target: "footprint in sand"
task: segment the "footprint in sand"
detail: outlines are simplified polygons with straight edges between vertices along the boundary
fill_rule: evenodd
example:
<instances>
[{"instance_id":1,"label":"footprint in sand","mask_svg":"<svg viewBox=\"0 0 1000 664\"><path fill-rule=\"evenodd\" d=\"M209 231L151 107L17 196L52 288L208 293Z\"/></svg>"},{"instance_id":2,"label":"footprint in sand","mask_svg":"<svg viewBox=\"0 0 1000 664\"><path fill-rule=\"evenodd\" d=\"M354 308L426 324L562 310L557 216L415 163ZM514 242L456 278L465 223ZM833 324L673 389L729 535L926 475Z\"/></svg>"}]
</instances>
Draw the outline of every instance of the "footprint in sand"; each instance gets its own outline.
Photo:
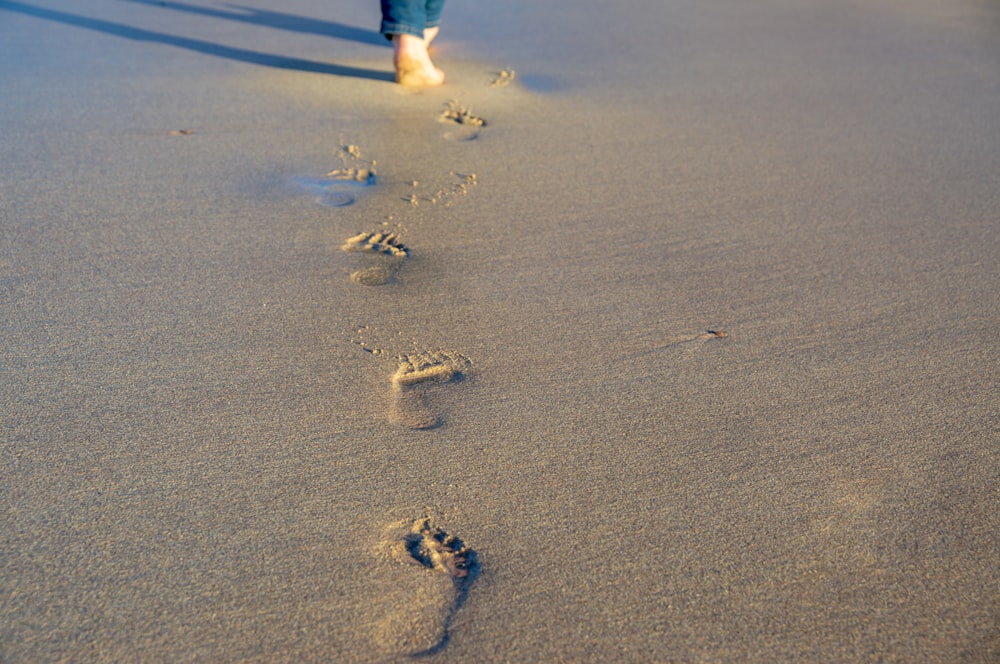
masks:
<instances>
[{"instance_id":1,"label":"footprint in sand","mask_svg":"<svg viewBox=\"0 0 1000 664\"><path fill-rule=\"evenodd\" d=\"M398 237L395 233L379 232L365 232L349 238L341 248L344 252L355 253L364 253L372 256L372 264L351 273L350 277L354 282L365 285L383 285L391 282L401 265L405 261L409 254L408 248L398 241Z\"/></svg>"},{"instance_id":2,"label":"footprint in sand","mask_svg":"<svg viewBox=\"0 0 1000 664\"><path fill-rule=\"evenodd\" d=\"M512 68L505 68L496 73L489 85L490 88L504 87L515 81L516 73Z\"/></svg>"},{"instance_id":3,"label":"footprint in sand","mask_svg":"<svg viewBox=\"0 0 1000 664\"><path fill-rule=\"evenodd\" d=\"M440 416L429 406L427 393L433 386L461 381L469 372L472 365L471 361L463 355L446 351L433 351L398 357L399 363L395 372L391 377L392 395L392 402L390 410L390 420L413 429L428 429L436 427L442 423Z\"/></svg>"},{"instance_id":4,"label":"footprint in sand","mask_svg":"<svg viewBox=\"0 0 1000 664\"><path fill-rule=\"evenodd\" d=\"M320 177L302 177L294 179L299 185L316 196L316 203L328 207L343 207L353 204L359 187L369 187L374 185L376 181L375 162L362 159L360 149L354 145L342 146L338 156L343 166L334 169Z\"/></svg>"},{"instance_id":5,"label":"footprint in sand","mask_svg":"<svg viewBox=\"0 0 1000 664\"><path fill-rule=\"evenodd\" d=\"M418 193L419 182L412 181L412 193L403 199L414 207L425 204L438 205L450 207L455 199L460 196L467 196L472 188L478 186L478 179L475 173L464 174L452 171L451 176L456 179L448 185L438 189L433 193Z\"/></svg>"},{"instance_id":6,"label":"footprint in sand","mask_svg":"<svg viewBox=\"0 0 1000 664\"><path fill-rule=\"evenodd\" d=\"M393 597L388 598L394 609L375 625L374 638L379 648L387 653L412 656L429 655L441 651L447 645L452 619L465 600L470 586L478 575L479 567L476 553L461 540L440 528L428 516L412 521L397 522L387 528L376 550L379 555L403 564L409 568L393 586Z\"/></svg>"},{"instance_id":7,"label":"footprint in sand","mask_svg":"<svg viewBox=\"0 0 1000 664\"><path fill-rule=\"evenodd\" d=\"M355 202L358 188L373 186L375 182L375 173L368 169L336 169L321 177L304 177L296 178L297 184L313 195L318 204L328 207L345 207Z\"/></svg>"},{"instance_id":8,"label":"footprint in sand","mask_svg":"<svg viewBox=\"0 0 1000 664\"><path fill-rule=\"evenodd\" d=\"M439 121L452 125L456 128L444 134L446 139L460 141L469 141L478 138L480 129L488 124L483 118L472 114L470 109L460 106L456 100L450 100L446 105L439 117Z\"/></svg>"}]
</instances>

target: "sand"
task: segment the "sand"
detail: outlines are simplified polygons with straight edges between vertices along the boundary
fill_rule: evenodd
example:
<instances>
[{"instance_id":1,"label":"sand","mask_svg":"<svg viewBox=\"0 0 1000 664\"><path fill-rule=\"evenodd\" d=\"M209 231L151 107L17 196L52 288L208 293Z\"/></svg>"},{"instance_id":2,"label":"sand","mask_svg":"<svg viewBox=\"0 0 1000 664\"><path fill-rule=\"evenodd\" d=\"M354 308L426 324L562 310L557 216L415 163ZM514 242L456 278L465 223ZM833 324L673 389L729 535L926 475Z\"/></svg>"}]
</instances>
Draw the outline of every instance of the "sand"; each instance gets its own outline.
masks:
<instances>
[{"instance_id":1,"label":"sand","mask_svg":"<svg viewBox=\"0 0 1000 664\"><path fill-rule=\"evenodd\" d=\"M0 1L0 662L391 662L411 659L488 662L861 661L987 662L1000 660L1000 552L997 347L1000 340L1000 8L983 0L642 0L614 5L450 0L433 58L448 76L444 87L413 92L392 84L391 51L376 33L378 5L367 0L270 2Z\"/></svg>"}]
</instances>

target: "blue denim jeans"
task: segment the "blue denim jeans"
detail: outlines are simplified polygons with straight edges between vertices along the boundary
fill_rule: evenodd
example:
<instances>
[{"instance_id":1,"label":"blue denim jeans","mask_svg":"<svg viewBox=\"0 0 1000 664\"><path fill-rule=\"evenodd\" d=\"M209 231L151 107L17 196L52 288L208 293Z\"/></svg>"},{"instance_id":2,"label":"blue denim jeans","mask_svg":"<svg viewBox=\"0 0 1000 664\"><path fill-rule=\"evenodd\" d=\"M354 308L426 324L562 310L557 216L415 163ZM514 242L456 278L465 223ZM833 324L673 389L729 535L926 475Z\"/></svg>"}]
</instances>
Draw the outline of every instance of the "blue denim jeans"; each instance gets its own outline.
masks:
<instances>
[{"instance_id":1,"label":"blue denim jeans","mask_svg":"<svg viewBox=\"0 0 1000 664\"><path fill-rule=\"evenodd\" d=\"M381 0L382 16L381 33L390 39L392 34L406 34L422 37L425 29L439 26L445 0Z\"/></svg>"}]
</instances>

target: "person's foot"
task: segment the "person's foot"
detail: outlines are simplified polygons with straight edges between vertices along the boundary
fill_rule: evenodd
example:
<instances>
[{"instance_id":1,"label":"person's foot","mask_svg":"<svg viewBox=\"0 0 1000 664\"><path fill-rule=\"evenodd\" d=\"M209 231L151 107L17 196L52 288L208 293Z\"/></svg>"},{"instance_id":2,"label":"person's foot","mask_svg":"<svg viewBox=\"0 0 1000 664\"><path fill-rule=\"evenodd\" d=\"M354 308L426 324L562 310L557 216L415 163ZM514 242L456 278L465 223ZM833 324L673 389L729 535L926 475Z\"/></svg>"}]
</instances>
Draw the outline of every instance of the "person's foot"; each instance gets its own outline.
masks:
<instances>
[{"instance_id":1,"label":"person's foot","mask_svg":"<svg viewBox=\"0 0 1000 664\"><path fill-rule=\"evenodd\" d=\"M419 87L441 85L444 81L444 73L432 64L427 49L428 42L425 31L425 37L421 38L413 35L403 34L392 35L392 41L394 48L394 62L397 82L405 86L414 87ZM436 35L436 29L432 28L426 32L433 32L431 39Z\"/></svg>"}]
</instances>

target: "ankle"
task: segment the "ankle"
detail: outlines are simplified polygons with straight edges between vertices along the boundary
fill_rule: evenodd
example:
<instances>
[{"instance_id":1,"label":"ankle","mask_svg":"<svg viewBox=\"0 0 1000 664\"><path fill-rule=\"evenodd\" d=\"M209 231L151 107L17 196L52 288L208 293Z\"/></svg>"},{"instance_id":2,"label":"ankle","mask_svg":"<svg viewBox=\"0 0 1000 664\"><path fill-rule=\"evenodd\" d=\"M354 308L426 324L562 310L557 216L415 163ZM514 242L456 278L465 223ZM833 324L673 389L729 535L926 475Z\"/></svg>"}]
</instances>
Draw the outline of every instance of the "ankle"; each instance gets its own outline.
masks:
<instances>
[{"instance_id":1,"label":"ankle","mask_svg":"<svg viewBox=\"0 0 1000 664\"><path fill-rule=\"evenodd\" d=\"M427 55L426 44L423 38L414 35L406 34L397 34L392 36L392 43L397 54L402 54L411 57L419 57Z\"/></svg>"}]
</instances>

